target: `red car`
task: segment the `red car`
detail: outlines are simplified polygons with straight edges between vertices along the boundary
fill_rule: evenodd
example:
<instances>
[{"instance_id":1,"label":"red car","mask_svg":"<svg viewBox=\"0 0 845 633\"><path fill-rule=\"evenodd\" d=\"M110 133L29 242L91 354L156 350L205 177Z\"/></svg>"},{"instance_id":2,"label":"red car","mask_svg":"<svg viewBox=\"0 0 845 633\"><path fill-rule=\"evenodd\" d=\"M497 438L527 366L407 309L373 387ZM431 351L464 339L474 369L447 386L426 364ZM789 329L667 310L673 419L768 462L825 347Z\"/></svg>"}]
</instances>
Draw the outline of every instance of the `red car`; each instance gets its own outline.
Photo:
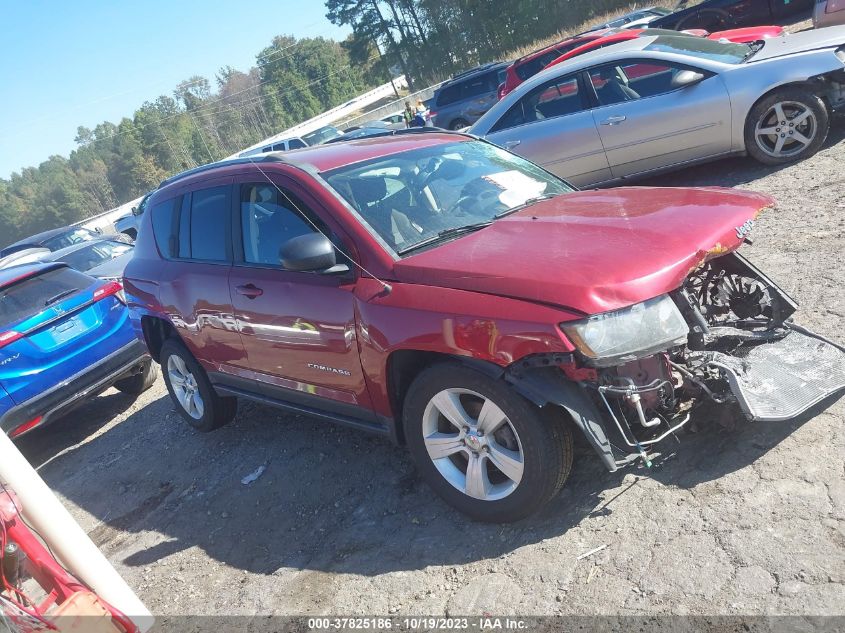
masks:
<instances>
[{"instance_id":1,"label":"red car","mask_svg":"<svg viewBox=\"0 0 845 633\"><path fill-rule=\"evenodd\" d=\"M637 460L650 465L658 442L679 432L702 403L731 407L751 420L789 419L845 386L845 356L840 348L791 323L796 304L736 250L747 240L758 213L774 204L766 195L727 189L624 188L580 192L527 160L470 136L428 131L357 140L209 165L169 179L152 195L124 281L139 336L162 367L168 389L183 418L198 431L210 431L232 420L240 396L380 434L408 447L423 477L446 501L478 520L509 521L528 515L548 502L564 484L573 462L573 433L579 431L611 472Z\"/></svg>"},{"instance_id":2,"label":"red car","mask_svg":"<svg viewBox=\"0 0 845 633\"><path fill-rule=\"evenodd\" d=\"M499 85L497 94L500 100L524 81L541 71L552 61L564 54L582 45L603 37L616 31L615 29L602 29L573 37L533 52L516 60L507 67L505 81Z\"/></svg>"},{"instance_id":3,"label":"red car","mask_svg":"<svg viewBox=\"0 0 845 633\"><path fill-rule=\"evenodd\" d=\"M668 34L677 35L675 31L652 29L607 29L586 33L532 53L512 63L506 70L506 80L498 88L498 98L501 99L524 81L546 68L591 51L645 35ZM716 40L723 39L739 43L746 43L779 36L785 32L781 26L760 26L743 28L710 33L700 29L683 31L687 34Z\"/></svg>"}]
</instances>

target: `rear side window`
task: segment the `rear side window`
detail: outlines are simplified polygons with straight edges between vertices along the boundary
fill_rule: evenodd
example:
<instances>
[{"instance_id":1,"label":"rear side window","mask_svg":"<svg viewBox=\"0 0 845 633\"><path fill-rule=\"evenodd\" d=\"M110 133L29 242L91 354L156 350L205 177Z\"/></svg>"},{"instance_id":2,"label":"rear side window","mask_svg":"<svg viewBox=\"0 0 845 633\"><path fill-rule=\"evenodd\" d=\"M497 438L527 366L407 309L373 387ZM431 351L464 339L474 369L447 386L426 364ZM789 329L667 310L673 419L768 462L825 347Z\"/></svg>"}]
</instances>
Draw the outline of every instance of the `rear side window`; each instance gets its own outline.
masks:
<instances>
[{"instance_id":1,"label":"rear side window","mask_svg":"<svg viewBox=\"0 0 845 633\"><path fill-rule=\"evenodd\" d=\"M197 190L189 194L163 202L153 207L151 211L154 236L160 251L166 259L190 259L217 262L231 262L230 229L230 186L222 186Z\"/></svg>"},{"instance_id":2,"label":"rear side window","mask_svg":"<svg viewBox=\"0 0 845 633\"><path fill-rule=\"evenodd\" d=\"M168 259L176 257L178 253L178 239L179 217L177 205L179 198L174 198L152 206L151 211L150 210L154 236L158 247L163 256Z\"/></svg>"},{"instance_id":3,"label":"rear side window","mask_svg":"<svg viewBox=\"0 0 845 633\"><path fill-rule=\"evenodd\" d=\"M463 87L461 95L463 99L467 99L479 96L496 89L494 85L491 89L491 81L495 76L491 74L484 74L470 79L469 79L463 83Z\"/></svg>"},{"instance_id":4,"label":"rear side window","mask_svg":"<svg viewBox=\"0 0 845 633\"><path fill-rule=\"evenodd\" d=\"M42 311L48 306L58 302L62 299L92 286L94 279L70 268L63 267L56 269L50 270L0 289L0 327L12 325Z\"/></svg>"},{"instance_id":5,"label":"rear side window","mask_svg":"<svg viewBox=\"0 0 845 633\"><path fill-rule=\"evenodd\" d=\"M520 79L526 80L538 73L561 54L558 50L551 50L531 60L517 66L515 70Z\"/></svg>"},{"instance_id":6,"label":"rear side window","mask_svg":"<svg viewBox=\"0 0 845 633\"><path fill-rule=\"evenodd\" d=\"M209 261L230 261L228 230L230 223L230 186L224 186L211 188L198 190L192 193L190 228L191 234L190 239L191 251L190 258Z\"/></svg>"},{"instance_id":7,"label":"rear side window","mask_svg":"<svg viewBox=\"0 0 845 633\"><path fill-rule=\"evenodd\" d=\"M307 147L307 144L302 141L303 140L297 139L293 139L289 141L289 149L298 149L302 148Z\"/></svg>"},{"instance_id":8,"label":"rear side window","mask_svg":"<svg viewBox=\"0 0 845 633\"><path fill-rule=\"evenodd\" d=\"M442 107L458 101L461 99L461 84L453 84L448 86L447 86L440 91L437 97L437 105Z\"/></svg>"}]
</instances>

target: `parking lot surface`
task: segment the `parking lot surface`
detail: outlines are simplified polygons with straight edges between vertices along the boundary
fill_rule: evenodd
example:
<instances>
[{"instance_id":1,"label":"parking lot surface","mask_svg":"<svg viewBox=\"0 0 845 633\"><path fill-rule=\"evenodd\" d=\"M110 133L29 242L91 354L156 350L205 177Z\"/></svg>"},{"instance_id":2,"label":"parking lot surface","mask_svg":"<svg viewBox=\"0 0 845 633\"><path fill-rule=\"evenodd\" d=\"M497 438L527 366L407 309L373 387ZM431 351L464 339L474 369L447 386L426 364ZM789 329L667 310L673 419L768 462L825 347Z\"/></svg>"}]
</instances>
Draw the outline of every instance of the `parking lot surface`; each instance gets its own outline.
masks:
<instances>
[{"instance_id":1,"label":"parking lot surface","mask_svg":"<svg viewBox=\"0 0 845 633\"><path fill-rule=\"evenodd\" d=\"M845 614L845 399L789 423L748 423L739 418L697 415L694 430L665 443L652 471L636 466L608 474L586 446L577 446L574 469L564 490L541 514L512 526L473 523L444 504L417 478L407 453L382 439L243 401L234 423L212 434L196 434L177 416L161 379L137 401L111 390L50 427L21 438L20 447L150 609L157 614L647 614ZM776 170L747 159L734 159L692 169L638 184L742 187L773 194L779 205L761 216L745 253L802 304L796 321L842 342L845 313L845 122L838 120L823 151L803 163ZM245 485L241 479L266 465L257 480Z\"/></svg>"}]
</instances>

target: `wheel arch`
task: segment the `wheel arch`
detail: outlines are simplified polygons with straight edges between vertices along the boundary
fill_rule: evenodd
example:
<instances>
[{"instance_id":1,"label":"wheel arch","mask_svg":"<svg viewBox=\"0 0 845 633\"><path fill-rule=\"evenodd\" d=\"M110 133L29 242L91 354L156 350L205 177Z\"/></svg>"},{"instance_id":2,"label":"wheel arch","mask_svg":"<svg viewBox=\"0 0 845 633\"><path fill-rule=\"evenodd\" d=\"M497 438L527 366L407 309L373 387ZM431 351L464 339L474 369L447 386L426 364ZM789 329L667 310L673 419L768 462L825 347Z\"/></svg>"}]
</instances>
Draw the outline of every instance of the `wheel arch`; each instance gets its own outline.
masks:
<instances>
[{"instance_id":1,"label":"wheel arch","mask_svg":"<svg viewBox=\"0 0 845 633\"><path fill-rule=\"evenodd\" d=\"M440 363L454 362L476 370L494 379L499 379L504 375L505 369L491 362L469 357L439 352L410 349L400 349L392 352L387 359L387 384L391 408L394 413L396 439L399 444L405 444L404 420L402 414L405 397L411 384L418 375L427 368Z\"/></svg>"},{"instance_id":2,"label":"wheel arch","mask_svg":"<svg viewBox=\"0 0 845 633\"><path fill-rule=\"evenodd\" d=\"M824 94L824 90L818 78L814 77L808 77L803 79L788 78L784 78L779 82L775 84L767 86L760 96L752 101L748 102L746 107L742 108L743 113L741 119L737 121L738 125L735 128L737 136L742 141L742 149L747 152L747 147L745 147L745 133L747 124L752 113L759 103L773 94L781 90L796 89L810 91L819 96L822 100L829 112L831 108L829 101Z\"/></svg>"},{"instance_id":3,"label":"wheel arch","mask_svg":"<svg viewBox=\"0 0 845 633\"><path fill-rule=\"evenodd\" d=\"M569 380L556 367L542 366L523 369L518 362L506 368L484 360L444 353L415 350L396 350L389 355L387 369L388 387L395 423L396 441L405 445L404 419L402 413L405 397L412 382L421 371L439 363L453 362L478 371L495 380L505 380L524 398L541 409L551 405L565 412L596 452L604 465L611 472L618 470L602 417L583 387Z\"/></svg>"},{"instance_id":4,"label":"wheel arch","mask_svg":"<svg viewBox=\"0 0 845 633\"><path fill-rule=\"evenodd\" d=\"M157 362L160 362L160 352L165 340L169 338L179 338L174 326L168 321L160 317L150 316L145 315L141 317L141 327L145 342L152 358Z\"/></svg>"}]
</instances>

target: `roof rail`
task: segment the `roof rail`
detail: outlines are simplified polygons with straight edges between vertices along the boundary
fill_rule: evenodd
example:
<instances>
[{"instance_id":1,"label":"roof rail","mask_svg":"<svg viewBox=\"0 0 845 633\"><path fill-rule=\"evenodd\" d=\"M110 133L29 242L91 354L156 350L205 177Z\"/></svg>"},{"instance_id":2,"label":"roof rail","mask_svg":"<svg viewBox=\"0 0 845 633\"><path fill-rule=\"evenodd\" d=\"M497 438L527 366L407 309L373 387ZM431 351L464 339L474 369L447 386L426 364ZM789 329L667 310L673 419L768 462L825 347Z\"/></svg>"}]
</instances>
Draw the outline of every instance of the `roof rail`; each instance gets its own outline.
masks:
<instances>
[{"instance_id":1,"label":"roof rail","mask_svg":"<svg viewBox=\"0 0 845 633\"><path fill-rule=\"evenodd\" d=\"M267 153L262 155L243 157L206 164L176 174L162 181L159 186L160 188L178 181L186 177L190 176L220 167L242 164L249 164L261 162L287 162L284 158L277 153Z\"/></svg>"},{"instance_id":2,"label":"roof rail","mask_svg":"<svg viewBox=\"0 0 845 633\"><path fill-rule=\"evenodd\" d=\"M323 143L327 145L336 143L387 137L388 136L396 136L413 135L429 133L450 134L462 135L463 133L442 128L426 126L392 130L388 129L381 130L368 135L351 138L338 137Z\"/></svg>"},{"instance_id":3,"label":"roof rail","mask_svg":"<svg viewBox=\"0 0 845 633\"><path fill-rule=\"evenodd\" d=\"M470 69L461 72L452 76L448 81L450 81L468 76L469 75L487 70L492 67L497 65L506 63L507 62L496 61L492 62L489 62Z\"/></svg>"}]
</instances>

